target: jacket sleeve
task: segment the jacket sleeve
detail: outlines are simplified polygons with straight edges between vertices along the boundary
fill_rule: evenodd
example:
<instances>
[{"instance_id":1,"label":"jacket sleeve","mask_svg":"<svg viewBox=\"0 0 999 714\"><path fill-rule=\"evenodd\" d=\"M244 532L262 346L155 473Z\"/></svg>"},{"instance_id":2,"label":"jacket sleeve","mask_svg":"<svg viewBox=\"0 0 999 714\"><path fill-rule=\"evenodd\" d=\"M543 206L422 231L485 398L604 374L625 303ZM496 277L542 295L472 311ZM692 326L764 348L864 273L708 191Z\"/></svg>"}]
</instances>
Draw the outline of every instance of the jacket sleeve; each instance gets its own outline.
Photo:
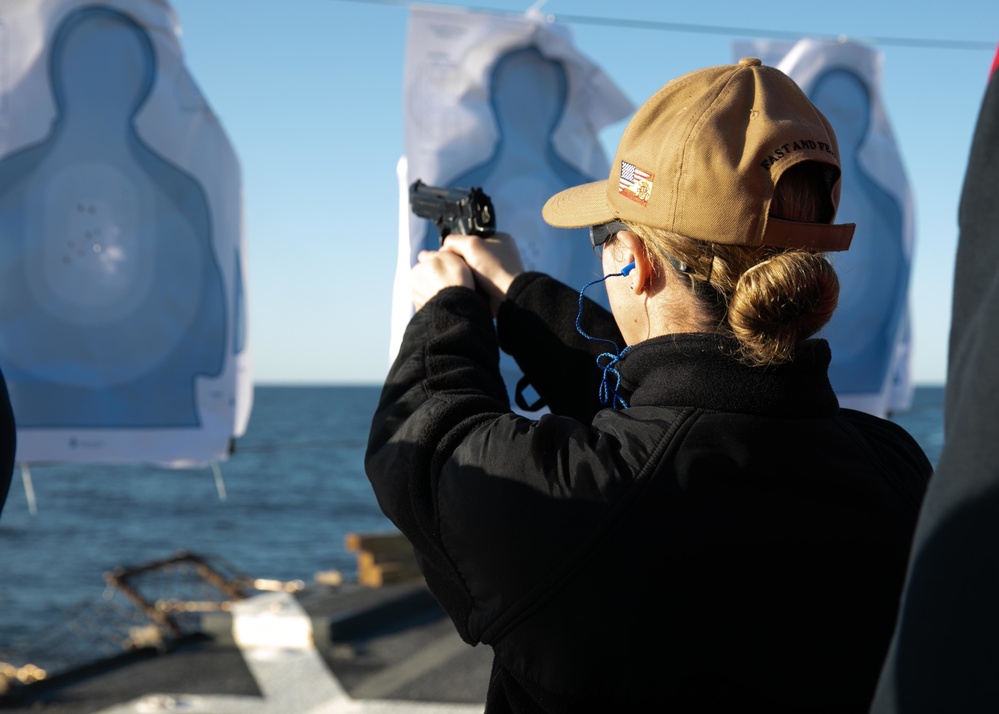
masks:
<instances>
[{"instance_id":1,"label":"jacket sleeve","mask_svg":"<svg viewBox=\"0 0 999 714\"><path fill-rule=\"evenodd\" d=\"M551 277L535 272L526 272L517 277L512 284L497 316L497 328L500 347L513 357L532 385L553 413L572 417L588 424L602 407L598 395L602 374L597 362L597 356L608 350L607 339L623 347L623 341L612 315L596 302L583 297L582 325L585 331L601 341L586 340L575 328L580 302L579 293Z\"/></svg>"},{"instance_id":2,"label":"jacket sleeve","mask_svg":"<svg viewBox=\"0 0 999 714\"><path fill-rule=\"evenodd\" d=\"M365 468L381 510L412 543L429 587L456 624L467 619L473 604L450 557L441 543L438 507L438 477L443 465L464 437L480 424L510 412L507 392L499 372L499 355L493 322L486 301L468 288L452 287L440 291L413 316L405 331L400 350L388 373L372 423L365 459Z\"/></svg>"},{"instance_id":3,"label":"jacket sleeve","mask_svg":"<svg viewBox=\"0 0 999 714\"><path fill-rule=\"evenodd\" d=\"M437 531L435 507L436 484L422 475L439 472L442 464L469 431L481 423L510 411L507 393L498 368L498 352L493 325L485 301L468 288L447 288L430 300L413 316L404 334L400 350L388 374L371 427L364 466L383 512L409 537L417 551L428 553L434 550Z\"/></svg>"},{"instance_id":4,"label":"jacket sleeve","mask_svg":"<svg viewBox=\"0 0 999 714\"><path fill-rule=\"evenodd\" d=\"M5 380L0 373L0 511L1 513L8 494L14 467L16 447L16 430L14 416Z\"/></svg>"},{"instance_id":5,"label":"jacket sleeve","mask_svg":"<svg viewBox=\"0 0 999 714\"><path fill-rule=\"evenodd\" d=\"M560 568L569 568L581 544L594 537L609 505L623 493L643 454L634 454L635 462L626 464L612 436L575 420L548 414L536 422L511 413L499 371L496 333L485 301L470 290L458 287L445 289L425 304L408 325L399 355L391 368L374 416L365 461L366 471L382 510L414 545L426 582L466 642L488 641L530 603L529 593L557 576Z\"/></svg>"}]
</instances>

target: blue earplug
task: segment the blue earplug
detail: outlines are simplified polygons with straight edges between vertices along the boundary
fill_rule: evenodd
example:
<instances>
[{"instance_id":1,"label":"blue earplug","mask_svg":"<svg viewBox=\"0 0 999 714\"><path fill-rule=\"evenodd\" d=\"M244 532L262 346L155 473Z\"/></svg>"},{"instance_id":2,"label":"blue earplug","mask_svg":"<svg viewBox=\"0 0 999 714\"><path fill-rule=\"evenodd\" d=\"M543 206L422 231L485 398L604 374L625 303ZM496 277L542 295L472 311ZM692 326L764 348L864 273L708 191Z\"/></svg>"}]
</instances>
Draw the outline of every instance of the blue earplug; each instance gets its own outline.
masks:
<instances>
[{"instance_id":1,"label":"blue earplug","mask_svg":"<svg viewBox=\"0 0 999 714\"><path fill-rule=\"evenodd\" d=\"M635 263L636 262L632 261L624 267L621 271L621 276L627 276L635 267Z\"/></svg>"}]
</instances>

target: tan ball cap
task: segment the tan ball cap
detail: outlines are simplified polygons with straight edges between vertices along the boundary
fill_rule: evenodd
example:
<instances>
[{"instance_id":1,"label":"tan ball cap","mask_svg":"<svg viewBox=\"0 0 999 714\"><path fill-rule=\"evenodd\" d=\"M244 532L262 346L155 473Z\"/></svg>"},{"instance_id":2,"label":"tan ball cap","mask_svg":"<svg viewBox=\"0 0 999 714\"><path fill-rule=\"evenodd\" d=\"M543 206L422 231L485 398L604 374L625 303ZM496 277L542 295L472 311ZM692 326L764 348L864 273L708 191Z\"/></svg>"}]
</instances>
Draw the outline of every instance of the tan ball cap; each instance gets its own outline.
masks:
<instances>
[{"instance_id":1,"label":"tan ball cap","mask_svg":"<svg viewBox=\"0 0 999 714\"><path fill-rule=\"evenodd\" d=\"M555 227L574 228L598 225L614 220L637 223L713 243L791 247L823 252L847 249L852 239L854 224L835 225L786 221L768 216L775 185L785 170L801 161L814 161L831 166L830 196L834 207L839 206L840 166L837 140L829 122L789 77L755 58L744 58L737 64L702 69L670 81L638 109L622 135L608 180L581 185L556 194L543 207L544 220Z\"/></svg>"}]
</instances>

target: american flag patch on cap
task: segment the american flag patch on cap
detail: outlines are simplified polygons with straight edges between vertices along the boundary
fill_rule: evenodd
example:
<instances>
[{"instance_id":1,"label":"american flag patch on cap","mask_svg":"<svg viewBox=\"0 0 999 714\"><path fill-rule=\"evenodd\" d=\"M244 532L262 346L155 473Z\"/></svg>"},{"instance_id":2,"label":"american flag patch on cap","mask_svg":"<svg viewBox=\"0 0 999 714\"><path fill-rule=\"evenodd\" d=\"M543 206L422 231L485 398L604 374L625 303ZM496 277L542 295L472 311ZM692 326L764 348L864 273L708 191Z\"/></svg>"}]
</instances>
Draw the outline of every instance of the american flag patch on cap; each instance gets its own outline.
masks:
<instances>
[{"instance_id":1,"label":"american flag patch on cap","mask_svg":"<svg viewBox=\"0 0 999 714\"><path fill-rule=\"evenodd\" d=\"M619 182L619 193L645 207L650 197L653 186L654 175L647 172L630 163L622 161Z\"/></svg>"}]
</instances>

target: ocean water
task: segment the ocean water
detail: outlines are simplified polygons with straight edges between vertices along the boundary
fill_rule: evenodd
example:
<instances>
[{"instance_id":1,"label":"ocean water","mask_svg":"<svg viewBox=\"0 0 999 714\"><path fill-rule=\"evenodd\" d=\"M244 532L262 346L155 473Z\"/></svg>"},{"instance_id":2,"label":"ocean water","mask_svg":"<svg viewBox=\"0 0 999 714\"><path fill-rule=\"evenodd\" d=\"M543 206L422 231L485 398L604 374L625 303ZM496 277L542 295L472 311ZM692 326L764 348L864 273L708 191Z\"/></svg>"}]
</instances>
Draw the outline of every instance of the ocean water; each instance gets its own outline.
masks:
<instances>
[{"instance_id":1,"label":"ocean water","mask_svg":"<svg viewBox=\"0 0 999 714\"><path fill-rule=\"evenodd\" d=\"M8 501L0 518L0 548L3 554L0 576L0 652L43 631L77 603L101 600L105 591L103 573L120 566L140 565L185 551L221 558L251 577L312 582L317 571L337 569L350 579L356 574L356 556L344 548L347 533L385 532L394 528L380 512L362 468L369 425L380 390L377 386L256 387L254 407L246 435L238 441L236 453L220 466L225 498L221 497L211 469L173 470L137 465L96 466L63 464L31 467L37 510L31 515L19 472L15 472ZM935 464L943 444L942 412L944 392L942 387L919 387L911 410L895 417L919 442Z\"/></svg>"},{"instance_id":2,"label":"ocean water","mask_svg":"<svg viewBox=\"0 0 999 714\"><path fill-rule=\"evenodd\" d=\"M18 470L0 521L0 549L3 553L0 580L0 651L59 618L63 610L79 601L100 600L105 590L103 572L122 566L140 565L185 551L222 558L250 577L312 582L316 571L338 569L351 578L356 571L356 555L345 550L344 541L348 532L381 532L394 528L379 510L363 470L363 457L371 418L379 393L379 387L257 387L247 432L237 443L235 455L220 464L225 500L220 497L211 468L175 470L135 465L100 466L63 464L31 467L37 512L31 516Z\"/></svg>"}]
</instances>

